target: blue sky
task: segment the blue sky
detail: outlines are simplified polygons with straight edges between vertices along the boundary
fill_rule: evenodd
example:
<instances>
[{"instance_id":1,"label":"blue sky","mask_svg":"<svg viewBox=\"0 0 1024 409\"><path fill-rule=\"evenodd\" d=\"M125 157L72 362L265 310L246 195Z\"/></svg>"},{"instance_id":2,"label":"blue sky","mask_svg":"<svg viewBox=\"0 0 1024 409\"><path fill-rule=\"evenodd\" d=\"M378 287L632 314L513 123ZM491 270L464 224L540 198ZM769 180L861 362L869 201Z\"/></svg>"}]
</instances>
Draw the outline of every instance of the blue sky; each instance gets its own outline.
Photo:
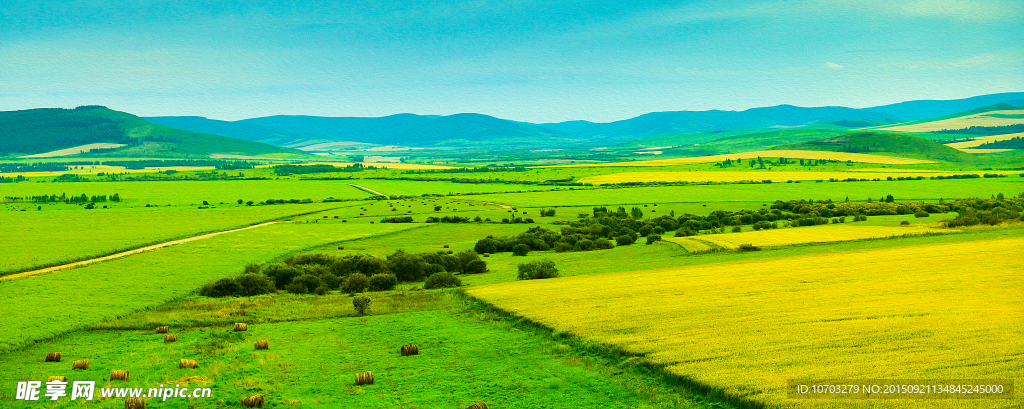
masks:
<instances>
[{"instance_id":1,"label":"blue sky","mask_svg":"<svg viewBox=\"0 0 1024 409\"><path fill-rule=\"evenodd\" d=\"M0 110L99 104L144 116L196 115L229 120L279 114L338 116L380 116L398 113L441 114L476 112L514 120L548 122L581 119L603 122L624 119L652 111L720 109L733 110L776 105L865 107L916 99L951 99L1024 89L1024 2L1017 0L835 0L725 1L717 2L651 1L642 2L602 1L415 1L407 2L127 0L30 1L6 0L0 6Z\"/></svg>"}]
</instances>

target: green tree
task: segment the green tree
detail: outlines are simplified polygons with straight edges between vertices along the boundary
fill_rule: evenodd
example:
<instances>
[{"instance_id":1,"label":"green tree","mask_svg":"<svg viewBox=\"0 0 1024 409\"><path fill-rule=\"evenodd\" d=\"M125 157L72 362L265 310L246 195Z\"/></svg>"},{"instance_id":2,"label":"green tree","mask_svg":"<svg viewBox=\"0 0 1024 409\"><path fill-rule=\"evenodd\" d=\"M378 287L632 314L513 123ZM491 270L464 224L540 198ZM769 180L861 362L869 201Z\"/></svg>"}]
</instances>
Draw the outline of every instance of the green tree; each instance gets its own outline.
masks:
<instances>
[{"instance_id":1,"label":"green tree","mask_svg":"<svg viewBox=\"0 0 1024 409\"><path fill-rule=\"evenodd\" d=\"M558 271L553 261L546 259L532 262L519 264L517 267L518 271L518 280L542 279L557 277L558 275Z\"/></svg>"},{"instance_id":2,"label":"green tree","mask_svg":"<svg viewBox=\"0 0 1024 409\"><path fill-rule=\"evenodd\" d=\"M353 306L355 311L358 316L363 316L370 307L371 301L370 297L364 295L361 295L353 297Z\"/></svg>"}]
</instances>

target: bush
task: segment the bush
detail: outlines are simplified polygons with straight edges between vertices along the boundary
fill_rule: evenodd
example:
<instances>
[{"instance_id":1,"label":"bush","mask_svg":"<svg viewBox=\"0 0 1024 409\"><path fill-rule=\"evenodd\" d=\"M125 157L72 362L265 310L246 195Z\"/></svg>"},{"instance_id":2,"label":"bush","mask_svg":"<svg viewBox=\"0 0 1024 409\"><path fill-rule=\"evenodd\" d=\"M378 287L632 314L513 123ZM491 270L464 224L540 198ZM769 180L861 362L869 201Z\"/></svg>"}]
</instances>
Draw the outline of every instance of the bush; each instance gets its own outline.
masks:
<instances>
[{"instance_id":1,"label":"bush","mask_svg":"<svg viewBox=\"0 0 1024 409\"><path fill-rule=\"evenodd\" d=\"M412 223L414 219L410 216L399 216L395 217L386 217L379 222L384 223Z\"/></svg>"},{"instance_id":2,"label":"bush","mask_svg":"<svg viewBox=\"0 0 1024 409\"><path fill-rule=\"evenodd\" d=\"M313 293L316 295L325 295L329 292L329 288L325 285L321 285L315 289Z\"/></svg>"},{"instance_id":3,"label":"bush","mask_svg":"<svg viewBox=\"0 0 1024 409\"><path fill-rule=\"evenodd\" d=\"M633 237L627 235L623 235L621 236L616 237L616 245L620 246L629 245L630 245L634 243Z\"/></svg>"},{"instance_id":4,"label":"bush","mask_svg":"<svg viewBox=\"0 0 1024 409\"><path fill-rule=\"evenodd\" d=\"M647 236L646 240L646 244L649 245L655 243L653 242L661 241L662 239L660 235L652 235L654 234Z\"/></svg>"},{"instance_id":5,"label":"bush","mask_svg":"<svg viewBox=\"0 0 1024 409\"><path fill-rule=\"evenodd\" d=\"M741 244L737 247L739 251L758 251L761 249L760 248L751 244Z\"/></svg>"},{"instance_id":6,"label":"bush","mask_svg":"<svg viewBox=\"0 0 1024 409\"><path fill-rule=\"evenodd\" d=\"M914 212L914 216L917 218L928 217L931 215L928 212L924 211L919 211L915 213Z\"/></svg>"},{"instance_id":7,"label":"bush","mask_svg":"<svg viewBox=\"0 0 1024 409\"><path fill-rule=\"evenodd\" d=\"M444 288L457 287L462 285L461 280L448 272L439 272L432 275L426 279L423 288L428 289Z\"/></svg>"},{"instance_id":8,"label":"bush","mask_svg":"<svg viewBox=\"0 0 1024 409\"><path fill-rule=\"evenodd\" d=\"M421 256L408 253L402 250L399 250L387 257L387 267L396 276L399 281L406 282L422 280L426 273L427 264Z\"/></svg>"},{"instance_id":9,"label":"bush","mask_svg":"<svg viewBox=\"0 0 1024 409\"><path fill-rule=\"evenodd\" d=\"M473 260L466 264L464 274L475 274L484 273L487 271L487 267L486 263L482 260Z\"/></svg>"},{"instance_id":10,"label":"bush","mask_svg":"<svg viewBox=\"0 0 1024 409\"><path fill-rule=\"evenodd\" d=\"M370 291L383 291L392 290L398 283L396 276L393 274L375 274L368 279L368 286Z\"/></svg>"},{"instance_id":11,"label":"bush","mask_svg":"<svg viewBox=\"0 0 1024 409\"><path fill-rule=\"evenodd\" d=\"M520 264L518 266L518 280L540 279L558 277L558 271L553 261L547 260L542 260L533 262Z\"/></svg>"},{"instance_id":12,"label":"bush","mask_svg":"<svg viewBox=\"0 0 1024 409\"><path fill-rule=\"evenodd\" d=\"M529 245L523 244L518 244L514 246L513 246L512 250L513 256L525 256L529 253L530 249Z\"/></svg>"},{"instance_id":13,"label":"bush","mask_svg":"<svg viewBox=\"0 0 1024 409\"><path fill-rule=\"evenodd\" d=\"M742 226L736 225L738 226L733 226L731 230L732 232L737 233L742 232Z\"/></svg>"},{"instance_id":14,"label":"bush","mask_svg":"<svg viewBox=\"0 0 1024 409\"><path fill-rule=\"evenodd\" d=\"M900 225L905 226L910 225L910 222L906 220L904 220L900 222Z\"/></svg>"},{"instance_id":15,"label":"bush","mask_svg":"<svg viewBox=\"0 0 1024 409\"><path fill-rule=\"evenodd\" d=\"M261 269L261 266L257 263L253 262L248 264L244 267L244 274L256 274L260 273Z\"/></svg>"},{"instance_id":16,"label":"bush","mask_svg":"<svg viewBox=\"0 0 1024 409\"><path fill-rule=\"evenodd\" d=\"M369 279L364 275L360 273L356 273L348 276L344 283L341 287L342 291L349 293L356 293L363 292L365 288L369 286Z\"/></svg>"},{"instance_id":17,"label":"bush","mask_svg":"<svg viewBox=\"0 0 1024 409\"><path fill-rule=\"evenodd\" d=\"M210 283L204 286L200 291L200 295L208 297L218 297L237 296L241 291L241 287L234 278L228 277Z\"/></svg>"},{"instance_id":18,"label":"bush","mask_svg":"<svg viewBox=\"0 0 1024 409\"><path fill-rule=\"evenodd\" d=\"M371 301L370 297L363 295L353 297L353 306L357 315L363 316L369 308Z\"/></svg>"},{"instance_id":19,"label":"bush","mask_svg":"<svg viewBox=\"0 0 1024 409\"><path fill-rule=\"evenodd\" d=\"M264 274L271 278L275 283L275 287L279 289L283 289L292 282L292 280L300 274L299 270L289 265L281 263L275 263L267 266L264 270Z\"/></svg>"},{"instance_id":20,"label":"bush","mask_svg":"<svg viewBox=\"0 0 1024 409\"><path fill-rule=\"evenodd\" d=\"M323 281L318 277L311 274L304 274L295 278L292 283L286 286L285 290L291 293L298 294L305 294L312 293L319 287L324 285Z\"/></svg>"},{"instance_id":21,"label":"bush","mask_svg":"<svg viewBox=\"0 0 1024 409\"><path fill-rule=\"evenodd\" d=\"M264 275L247 273L235 278L241 290L241 292L237 295L244 296L251 296L263 294L272 293L276 291L274 283L270 278Z\"/></svg>"}]
</instances>

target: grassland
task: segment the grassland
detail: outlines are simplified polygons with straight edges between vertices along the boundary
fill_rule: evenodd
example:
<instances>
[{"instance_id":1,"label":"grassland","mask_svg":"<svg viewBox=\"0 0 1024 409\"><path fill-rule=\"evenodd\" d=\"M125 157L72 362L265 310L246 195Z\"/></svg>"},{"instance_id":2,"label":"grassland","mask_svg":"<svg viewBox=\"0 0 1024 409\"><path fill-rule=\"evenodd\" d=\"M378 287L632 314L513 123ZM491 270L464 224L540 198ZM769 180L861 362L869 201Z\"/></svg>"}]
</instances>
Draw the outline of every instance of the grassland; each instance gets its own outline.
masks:
<instances>
[{"instance_id":1,"label":"grassland","mask_svg":"<svg viewBox=\"0 0 1024 409\"><path fill-rule=\"evenodd\" d=\"M898 125L879 127L887 131L914 132L929 132L945 130L963 129L974 126L982 126L986 127L1010 125L1024 123L1024 119L1020 117L1024 110L1003 110L999 111L991 111L967 115L935 121L903 125Z\"/></svg>"},{"instance_id":2,"label":"grassland","mask_svg":"<svg viewBox=\"0 0 1024 409\"><path fill-rule=\"evenodd\" d=\"M670 159L595 164L579 165L559 165L563 167L602 167L613 166L617 167L626 166L632 167L637 166L665 166L682 164L719 162L727 160L748 159L754 159L758 157L771 158L783 157L793 159L808 159L846 161L865 163L902 165L911 164L933 163L928 160L858 153L837 152L810 150L762 150L737 153Z\"/></svg>"},{"instance_id":3,"label":"grassland","mask_svg":"<svg viewBox=\"0 0 1024 409\"><path fill-rule=\"evenodd\" d=\"M8 250L0 254L0 275L7 273L99 256L207 232L226 230L272 220L354 204L334 203L313 203L275 206L230 206L201 209L193 207L165 207L137 208L121 207L87 210L75 205L53 204L41 205L45 210L39 211L33 206L30 211L0 211L0 224L11 231L33 232L30 239L12 234L0 235L0 247ZM69 234L69 232L87 232L87 234Z\"/></svg>"},{"instance_id":4,"label":"grassland","mask_svg":"<svg viewBox=\"0 0 1024 409\"><path fill-rule=\"evenodd\" d=\"M848 224L839 224L805 227L704 235L697 238L683 237L666 238L665 240L678 244L689 251L701 251L706 250L710 247L706 243L712 244L718 247L729 249L737 249L740 245L749 244L759 247L772 247L814 243L821 243L908 236L930 234L944 234L956 232L958 230L940 229L933 227L911 226L872 226Z\"/></svg>"},{"instance_id":5,"label":"grassland","mask_svg":"<svg viewBox=\"0 0 1024 409\"><path fill-rule=\"evenodd\" d=\"M727 171L687 172L626 172L583 178L580 182L598 185L611 184L659 182L718 182L727 183L732 182L753 181L760 182L766 180L775 182L825 180L834 179L841 181L849 178L870 180L905 177L924 177L947 176L962 174L972 174L980 176L989 173L1012 175L1016 176L1020 171L978 171L964 172L894 169L890 171L829 172L825 171L739 171L731 172Z\"/></svg>"},{"instance_id":6,"label":"grassland","mask_svg":"<svg viewBox=\"0 0 1024 409\"><path fill-rule=\"evenodd\" d=\"M7 281L0 283L0 310L19 318L0 322L0 352L37 340L43 339L106 319L153 307L194 292L202 284L219 278L240 274L242 266L250 262L262 262L324 243L333 243L376 234L384 234L412 227L404 224L377 225L372 231L360 223L291 223L274 225L224 235L57 273Z\"/></svg>"},{"instance_id":7,"label":"grassland","mask_svg":"<svg viewBox=\"0 0 1024 409\"><path fill-rule=\"evenodd\" d=\"M468 293L502 309L583 338L620 347L627 352L641 354L666 370L741 400L788 407L798 405L785 399L784 386L787 379L816 378L861 378L924 379L1007 378L1020 380L1024 333L1016 323L1024 319L1024 310L1020 306L1021 283L1010 273L1020 265L1008 255L1024 244L1024 238L1003 239L913 246L710 264L696 267L625 272L471 287ZM1005 407L1006 401L924 401L896 401L886 407ZM829 407L833 402L799 402L801 407ZM875 403L861 400L842 407L871 407Z\"/></svg>"}]
</instances>

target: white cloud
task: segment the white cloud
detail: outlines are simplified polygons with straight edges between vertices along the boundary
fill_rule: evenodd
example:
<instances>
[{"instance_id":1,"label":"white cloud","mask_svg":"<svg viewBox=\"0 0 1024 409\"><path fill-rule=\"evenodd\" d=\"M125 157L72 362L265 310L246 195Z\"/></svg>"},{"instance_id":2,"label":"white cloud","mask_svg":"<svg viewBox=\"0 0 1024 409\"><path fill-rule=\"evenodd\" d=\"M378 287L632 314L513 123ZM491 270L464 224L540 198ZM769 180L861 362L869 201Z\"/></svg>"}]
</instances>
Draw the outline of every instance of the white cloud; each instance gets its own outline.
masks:
<instances>
[{"instance_id":1,"label":"white cloud","mask_svg":"<svg viewBox=\"0 0 1024 409\"><path fill-rule=\"evenodd\" d=\"M836 70L845 68L844 66L831 62L825 62L823 67L830 69L836 69Z\"/></svg>"}]
</instances>

